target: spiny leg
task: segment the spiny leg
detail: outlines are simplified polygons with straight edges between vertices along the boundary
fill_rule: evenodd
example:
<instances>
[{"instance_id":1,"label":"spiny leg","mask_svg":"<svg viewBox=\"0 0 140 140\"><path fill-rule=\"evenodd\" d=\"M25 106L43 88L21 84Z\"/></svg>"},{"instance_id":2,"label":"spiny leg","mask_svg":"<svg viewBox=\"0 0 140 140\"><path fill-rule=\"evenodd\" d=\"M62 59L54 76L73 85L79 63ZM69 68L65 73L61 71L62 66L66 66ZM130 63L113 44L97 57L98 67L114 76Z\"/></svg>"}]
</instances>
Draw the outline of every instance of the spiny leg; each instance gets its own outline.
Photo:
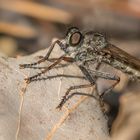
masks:
<instances>
[{"instance_id":1,"label":"spiny leg","mask_svg":"<svg viewBox=\"0 0 140 140\"><path fill-rule=\"evenodd\" d=\"M49 57L56 43L57 44L61 45L62 44L60 40L55 40L57 41L53 42L49 49L49 50L46 55L46 56L42 58L36 62L28 64L21 64L19 65L21 69L27 68L31 68L31 67L41 63L47 60L48 60Z\"/></svg>"},{"instance_id":2,"label":"spiny leg","mask_svg":"<svg viewBox=\"0 0 140 140\"><path fill-rule=\"evenodd\" d=\"M75 92L70 94L69 94L65 100L65 102L61 105L59 104L56 108L61 110L61 109L66 102L71 98L76 95L85 96L91 97L97 100L99 99L95 97L97 96L92 95L94 94L83 93L79 92ZM59 107L59 105L60 105L60 106Z\"/></svg>"},{"instance_id":3,"label":"spiny leg","mask_svg":"<svg viewBox=\"0 0 140 140\"><path fill-rule=\"evenodd\" d=\"M95 84L98 78L99 77L94 74L93 76L92 74L89 70L88 72L88 68L85 68L85 66L81 65L79 65L79 67L82 72L87 78L90 82L91 83L93 83L94 82ZM93 60L96 62L95 71L99 70L100 67L102 63L102 57L99 57ZM86 65L87 65L87 67L88 67L87 63L89 60L88 60L83 63Z\"/></svg>"},{"instance_id":4,"label":"spiny leg","mask_svg":"<svg viewBox=\"0 0 140 140\"><path fill-rule=\"evenodd\" d=\"M112 86L107 89L102 93L101 92L100 96L102 99L103 95L107 93L113 89L120 81L120 77L116 75L111 74L104 72L95 71L91 71L92 74L97 76L98 77L105 79L110 80L116 81Z\"/></svg>"},{"instance_id":5,"label":"spiny leg","mask_svg":"<svg viewBox=\"0 0 140 140\"><path fill-rule=\"evenodd\" d=\"M121 79L119 77L113 74L112 74L105 72L98 71L94 70L89 70L89 71L92 75L97 77L100 78L111 80L115 80L119 81Z\"/></svg>"},{"instance_id":6,"label":"spiny leg","mask_svg":"<svg viewBox=\"0 0 140 140\"><path fill-rule=\"evenodd\" d=\"M75 86L71 86L66 92L58 106L55 108L60 109L61 109L66 102L69 98L69 95L72 90L74 90L84 88L88 88L93 86L95 84L90 84L92 83L88 84ZM76 96L76 93L75 94ZM82 93L81 94L82 96ZM89 95L89 94L88 93L88 95Z\"/></svg>"},{"instance_id":7,"label":"spiny leg","mask_svg":"<svg viewBox=\"0 0 140 140\"><path fill-rule=\"evenodd\" d=\"M41 70L43 71L33 76L29 77L25 79L27 83L29 83L35 79L36 78L40 76L48 71L52 69L63 60L69 62L73 62L74 61L73 58L67 57L65 57L65 53L64 55L57 59L54 63L47 67L43 70Z\"/></svg>"},{"instance_id":8,"label":"spiny leg","mask_svg":"<svg viewBox=\"0 0 140 140\"><path fill-rule=\"evenodd\" d=\"M97 78L101 78L105 79L112 80L116 81L112 86L107 89L102 93L100 94L98 93L98 89L95 90L99 96L100 101L99 99L101 107L103 106L103 95L107 93L113 89L119 82L120 81L120 77L119 77L115 75L103 72L97 71L99 70L96 70L92 71L94 70L89 70L88 68L88 70L83 67L82 68L82 72L83 70L89 73L88 74L87 76L89 77L89 75L94 77L93 78L95 81L96 86L95 86L97 89L97 86L96 82ZM91 79L90 77L89 81ZM99 69L99 64L98 67Z\"/></svg>"},{"instance_id":9,"label":"spiny leg","mask_svg":"<svg viewBox=\"0 0 140 140\"><path fill-rule=\"evenodd\" d=\"M75 95L83 95L92 97L96 97L90 94L77 93L73 93L69 95L70 91L81 88L86 88L90 87L95 86L95 90L97 90L97 88L96 81L98 77L94 76L91 75L87 70L87 69L80 65L79 67L80 69L84 74L85 75L86 75L88 81L89 79L90 83L90 84L75 86L73 86L69 88L63 97L60 103L57 107L57 108L61 109L63 105L64 105L66 101ZM102 63L98 63L95 69L99 69L99 68L101 64Z\"/></svg>"},{"instance_id":10,"label":"spiny leg","mask_svg":"<svg viewBox=\"0 0 140 140\"><path fill-rule=\"evenodd\" d=\"M98 71L97 70L98 70L100 66L100 62L95 69L97 69L94 71L90 72L85 68L83 66L79 66L82 71L86 76L87 78L91 83L87 85L82 85L70 87L65 94L65 97L64 95L60 103L57 107L57 108L61 109L63 105L64 105L66 101L72 97L77 94L78 95L86 95L81 93L76 94L78 93L72 93L70 96L69 94L71 90L82 88L87 88L92 86L95 85L96 89L94 89L98 91L95 92L99 91L97 89L97 85L96 82L97 78L109 79L110 80L115 80L116 82L109 88L99 96L100 98L99 97L100 101L100 106L101 104L101 100L103 95L111 90L117 85L120 80L120 78L118 76L112 75L111 74ZM87 96L92 96L93 98L93 95L87 94Z\"/></svg>"},{"instance_id":11,"label":"spiny leg","mask_svg":"<svg viewBox=\"0 0 140 140\"><path fill-rule=\"evenodd\" d=\"M86 80L87 79L83 76L79 76L71 75L60 74L56 74L58 75L49 76L40 78L33 79L32 81L37 81L46 80L50 80L56 78L62 77L69 78L78 78Z\"/></svg>"},{"instance_id":12,"label":"spiny leg","mask_svg":"<svg viewBox=\"0 0 140 140\"><path fill-rule=\"evenodd\" d=\"M115 83L107 89L100 94L100 96L102 99L105 94L110 92L120 81L120 77L116 76L115 78L114 76ZM112 80L112 79L111 78L111 80Z\"/></svg>"},{"instance_id":13,"label":"spiny leg","mask_svg":"<svg viewBox=\"0 0 140 140\"><path fill-rule=\"evenodd\" d=\"M93 74L89 72L84 66L80 65L79 67L80 69L86 77L88 81L89 79L90 83L95 83L95 89L96 95L99 95L96 81L97 81L98 77L95 75L91 75ZM95 69L96 71L100 68L101 64L101 58L98 62L97 60L97 66L96 64Z\"/></svg>"},{"instance_id":14,"label":"spiny leg","mask_svg":"<svg viewBox=\"0 0 140 140\"><path fill-rule=\"evenodd\" d=\"M120 82L120 78L118 76L114 76L115 83L105 90L99 95L100 100L100 104L102 111L104 114L105 116L106 114L106 109L104 107L104 103L103 96L108 93ZM112 78L111 80L113 80Z\"/></svg>"},{"instance_id":15,"label":"spiny leg","mask_svg":"<svg viewBox=\"0 0 140 140\"><path fill-rule=\"evenodd\" d=\"M62 68L69 66L69 63L65 64L57 64L59 65L53 68L57 69ZM49 66L44 66L42 67L38 66L40 67L32 66L29 68L36 69L41 69L41 70L46 68L47 67ZM50 59L46 60L49 61L49 60ZM55 62L53 61L52 61L50 62ZM58 58L57 57L57 59L58 59Z\"/></svg>"},{"instance_id":16,"label":"spiny leg","mask_svg":"<svg viewBox=\"0 0 140 140\"><path fill-rule=\"evenodd\" d=\"M73 92L75 93L70 93L72 94L68 95L66 101L73 97L73 96L77 95L86 96L93 97L94 99L98 99L92 94L85 93L77 92Z\"/></svg>"},{"instance_id":17,"label":"spiny leg","mask_svg":"<svg viewBox=\"0 0 140 140\"><path fill-rule=\"evenodd\" d=\"M98 76L94 75L91 75L93 74L89 72L84 66L80 65L79 67L80 69L86 77L86 80L90 81L91 84L92 82L95 86L95 88L93 94L95 95L94 98L96 95L96 99L98 96L98 102L99 100L101 107L102 105L101 106L102 103L100 99L100 96L99 95L96 80L97 82ZM97 59L97 66L96 64L95 69L96 71L100 68L101 64L101 59L98 61ZM73 97L75 95L74 93ZM89 95L90 97L90 94Z\"/></svg>"},{"instance_id":18,"label":"spiny leg","mask_svg":"<svg viewBox=\"0 0 140 140\"><path fill-rule=\"evenodd\" d=\"M79 67L82 72L86 77L89 82L92 83L96 83L94 82L98 79L96 77L91 75L87 70L86 68L81 65Z\"/></svg>"}]
</instances>

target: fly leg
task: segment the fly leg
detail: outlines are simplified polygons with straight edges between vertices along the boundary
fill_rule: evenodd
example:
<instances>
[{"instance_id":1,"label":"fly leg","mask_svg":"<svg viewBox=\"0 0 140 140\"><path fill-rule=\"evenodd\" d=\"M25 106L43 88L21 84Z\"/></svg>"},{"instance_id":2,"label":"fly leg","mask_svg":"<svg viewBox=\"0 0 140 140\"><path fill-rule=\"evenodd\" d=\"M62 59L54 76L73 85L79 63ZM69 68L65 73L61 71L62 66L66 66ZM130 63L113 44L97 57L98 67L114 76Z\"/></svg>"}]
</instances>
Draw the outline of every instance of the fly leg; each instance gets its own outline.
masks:
<instances>
[{"instance_id":1,"label":"fly leg","mask_svg":"<svg viewBox=\"0 0 140 140\"><path fill-rule=\"evenodd\" d=\"M19 65L20 69L28 68L32 68L32 67L45 61L48 60L49 57L51 53L54 48L54 47L56 44L61 45L63 45L60 40L55 40L57 41L53 42L48 51L45 57L42 57L36 62L28 64L21 64Z\"/></svg>"},{"instance_id":2,"label":"fly leg","mask_svg":"<svg viewBox=\"0 0 140 140\"><path fill-rule=\"evenodd\" d=\"M62 55L62 56L58 58L55 62L44 69L42 70L43 71L33 76L29 77L24 80L28 83L29 83L33 81L35 81L36 78L47 72L52 69L57 65L61 63L62 59L63 60L67 62L73 62L74 61L73 58L69 57L67 57L64 55Z\"/></svg>"},{"instance_id":3,"label":"fly leg","mask_svg":"<svg viewBox=\"0 0 140 140\"><path fill-rule=\"evenodd\" d=\"M55 108L60 109L61 109L68 99L69 99L73 96L76 95L80 95L91 96L89 97L93 96L89 94L78 93L74 93L70 94L71 91L74 90L84 88L88 88L93 86L94 84L89 83L91 84L79 85L75 86L71 86L66 92L64 96L63 96L61 101L57 107Z\"/></svg>"}]
</instances>

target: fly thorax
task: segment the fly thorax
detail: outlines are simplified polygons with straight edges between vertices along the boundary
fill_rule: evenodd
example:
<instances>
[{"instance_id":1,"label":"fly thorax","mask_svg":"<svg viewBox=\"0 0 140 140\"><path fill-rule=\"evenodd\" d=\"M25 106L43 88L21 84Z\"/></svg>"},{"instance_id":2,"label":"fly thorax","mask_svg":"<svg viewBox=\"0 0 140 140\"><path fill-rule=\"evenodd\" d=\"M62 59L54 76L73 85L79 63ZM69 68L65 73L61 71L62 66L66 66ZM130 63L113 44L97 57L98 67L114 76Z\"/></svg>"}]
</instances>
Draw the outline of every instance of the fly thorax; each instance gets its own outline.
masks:
<instances>
[{"instance_id":1,"label":"fly thorax","mask_svg":"<svg viewBox=\"0 0 140 140\"><path fill-rule=\"evenodd\" d=\"M92 47L94 51L99 51L105 47L106 47L107 43L107 41L105 37L101 34L92 32L87 32L89 33L86 33L84 40L84 44L88 44L87 45Z\"/></svg>"}]
</instances>

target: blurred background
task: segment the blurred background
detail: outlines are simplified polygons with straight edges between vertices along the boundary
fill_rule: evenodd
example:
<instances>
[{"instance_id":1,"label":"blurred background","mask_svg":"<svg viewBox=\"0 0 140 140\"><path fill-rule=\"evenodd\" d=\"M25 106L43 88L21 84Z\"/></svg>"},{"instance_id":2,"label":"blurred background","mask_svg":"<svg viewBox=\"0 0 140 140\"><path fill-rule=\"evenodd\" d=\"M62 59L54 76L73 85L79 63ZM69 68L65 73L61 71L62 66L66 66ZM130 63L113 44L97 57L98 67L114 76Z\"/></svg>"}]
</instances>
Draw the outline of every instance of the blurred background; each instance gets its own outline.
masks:
<instances>
[{"instance_id":1,"label":"blurred background","mask_svg":"<svg viewBox=\"0 0 140 140\"><path fill-rule=\"evenodd\" d=\"M130 47L130 52L135 55L139 55L137 49L139 49L138 44L140 33L140 0L0 0L0 51L5 53L9 56L13 57L30 54L38 50L45 48L49 46L51 41L55 37L60 38L64 37L67 30L70 26L76 26L84 31L92 30L101 32L105 34L109 39L114 39L114 44L119 45L119 47L121 43L121 48L125 49L129 51L129 47L126 47L128 43Z\"/></svg>"},{"instance_id":2,"label":"blurred background","mask_svg":"<svg viewBox=\"0 0 140 140\"><path fill-rule=\"evenodd\" d=\"M0 51L6 54L11 57L16 57L28 55L33 53L41 49L49 47L53 38L64 38L68 28L72 26L76 26L83 31L87 31L92 30L100 32L106 35L110 42L118 47L135 56L140 58L140 0L0 0ZM125 93L138 93L140 90L139 86L131 84L131 87L127 78L122 76L122 81L119 88L114 92ZM117 121L115 124L113 134L119 134L119 130L123 122L119 121L126 115L123 115L124 112L120 112ZM120 101L126 108L126 104L131 104L131 99L126 95L127 103L124 99ZM118 99L116 105L114 105L118 112ZM111 115L116 117L116 113L112 114L111 109L110 108ZM140 119L138 119L136 123L138 124L140 123ZM121 105L121 111L124 109ZM112 120L110 124L112 127ZM140 133L140 127L138 132ZM137 111L140 112L140 109Z\"/></svg>"}]
</instances>

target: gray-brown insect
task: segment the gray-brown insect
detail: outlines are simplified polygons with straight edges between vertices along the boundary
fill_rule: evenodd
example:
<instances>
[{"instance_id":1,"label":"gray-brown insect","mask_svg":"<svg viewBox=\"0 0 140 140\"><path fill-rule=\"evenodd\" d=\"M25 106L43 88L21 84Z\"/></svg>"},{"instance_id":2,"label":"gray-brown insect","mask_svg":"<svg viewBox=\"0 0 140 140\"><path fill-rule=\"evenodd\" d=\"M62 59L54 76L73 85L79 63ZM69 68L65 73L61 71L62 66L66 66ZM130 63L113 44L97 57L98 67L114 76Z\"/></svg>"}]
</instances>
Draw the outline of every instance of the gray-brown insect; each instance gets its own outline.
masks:
<instances>
[{"instance_id":1,"label":"gray-brown insect","mask_svg":"<svg viewBox=\"0 0 140 140\"><path fill-rule=\"evenodd\" d=\"M55 60L55 62L51 64L51 65L47 67L41 72L36 75L29 77L25 79L28 83L34 81L38 77L45 73L59 64L62 60L73 63L76 63L77 65L81 70L85 76L86 78L90 83L85 85L73 86L69 88L63 97L62 100L58 106L58 108L61 108L65 102L75 94L69 94L72 90L82 88L87 88L92 86L96 84L96 79L100 77L105 79L114 80L116 81L113 85L102 93L100 94L100 98L101 97L106 93L113 89L118 83L120 80L119 76L114 75L109 73L99 71L99 68L102 63L108 64L109 65L129 75L131 80L140 81L140 60L130 55L124 51L109 43L105 37L101 34L90 31L91 32L84 33L80 32L78 28L74 27L69 29L65 38L66 39L55 41L51 46L48 52L45 57L34 63L28 64L20 64L20 68L32 68L33 65L39 64L49 59L49 57L56 43L58 44L65 53L64 55ZM95 70L90 68L90 63L89 62L97 63Z\"/></svg>"}]
</instances>

